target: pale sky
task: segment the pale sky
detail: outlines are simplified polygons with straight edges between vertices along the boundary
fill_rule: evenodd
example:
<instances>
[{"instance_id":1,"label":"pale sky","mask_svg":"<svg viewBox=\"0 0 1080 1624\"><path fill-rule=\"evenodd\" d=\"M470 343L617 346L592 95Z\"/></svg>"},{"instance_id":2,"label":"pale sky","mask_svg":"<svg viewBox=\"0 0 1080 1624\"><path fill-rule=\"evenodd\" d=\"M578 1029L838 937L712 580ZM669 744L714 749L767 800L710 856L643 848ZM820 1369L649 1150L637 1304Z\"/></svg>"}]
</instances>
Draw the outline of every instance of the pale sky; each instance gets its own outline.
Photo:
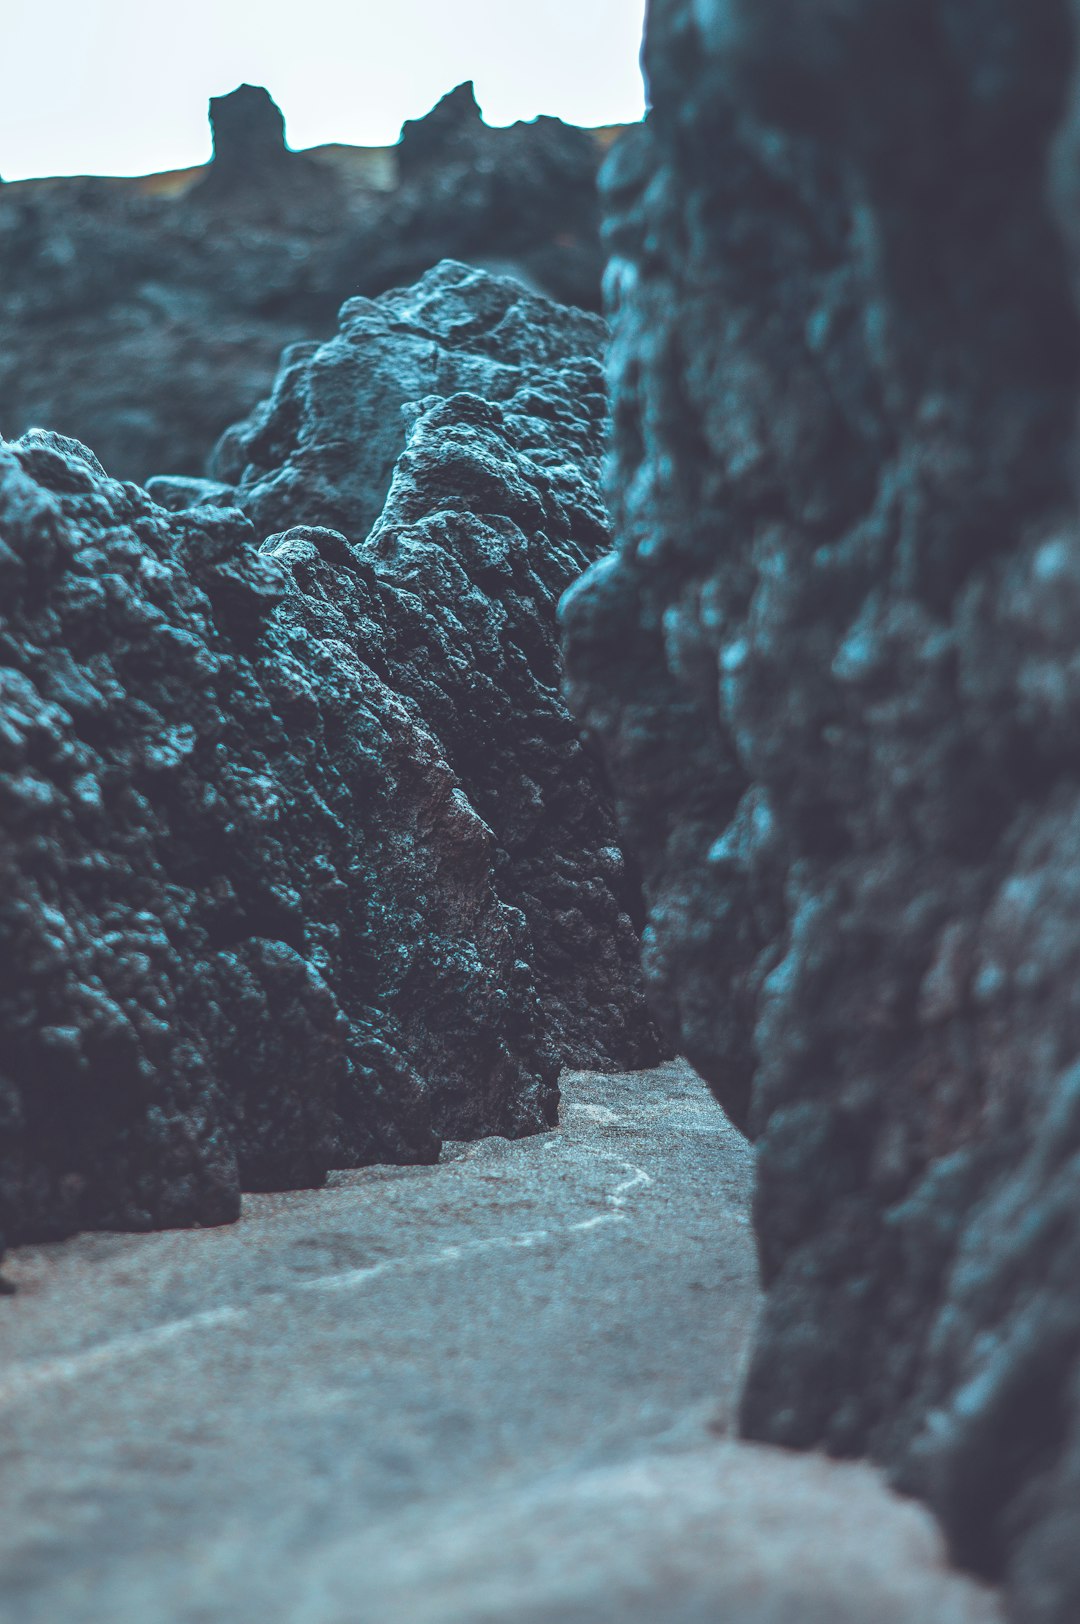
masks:
<instances>
[{"instance_id":1,"label":"pale sky","mask_svg":"<svg viewBox=\"0 0 1080 1624\"><path fill-rule=\"evenodd\" d=\"M206 101L244 81L265 85L284 111L288 144L297 149L332 141L374 146L393 143L404 119L422 115L446 90L471 77L487 122L500 125L546 112L585 126L635 120L644 112L638 55L646 0L358 0L178 0L0 0L0 175L9 180L44 174L146 173L204 162L210 154Z\"/></svg>"}]
</instances>

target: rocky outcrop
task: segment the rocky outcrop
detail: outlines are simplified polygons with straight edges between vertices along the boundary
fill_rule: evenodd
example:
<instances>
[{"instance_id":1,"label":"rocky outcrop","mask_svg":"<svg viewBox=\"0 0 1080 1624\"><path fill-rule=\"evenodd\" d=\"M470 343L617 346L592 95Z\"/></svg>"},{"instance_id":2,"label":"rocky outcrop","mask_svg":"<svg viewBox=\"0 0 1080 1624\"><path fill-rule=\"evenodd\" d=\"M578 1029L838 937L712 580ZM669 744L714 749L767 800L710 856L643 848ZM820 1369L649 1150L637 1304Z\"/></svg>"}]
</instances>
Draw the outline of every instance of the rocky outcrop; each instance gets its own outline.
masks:
<instances>
[{"instance_id":1,"label":"rocky outcrop","mask_svg":"<svg viewBox=\"0 0 1080 1624\"><path fill-rule=\"evenodd\" d=\"M1068 252L1050 198L1071 228L1078 172L1067 104L1073 37L1065 0L1032 6L737 0L723 7L655 0L645 52L654 109L645 128L620 144L607 171L617 556L599 563L566 607L572 701L604 753L630 846L642 863L648 910L646 970L668 1030L760 1146L755 1215L767 1300L742 1405L743 1429L756 1439L878 1456L938 1510L960 1561L1006 1578L1022 1624L1066 1624L1080 1615L1075 1513L1080 1483L1080 1191L1078 1160L1080 780L1075 756L1080 570L1075 481L1078 328Z\"/></svg>"},{"instance_id":2,"label":"rocky outcrop","mask_svg":"<svg viewBox=\"0 0 1080 1624\"><path fill-rule=\"evenodd\" d=\"M281 349L292 343L329 336L342 300L409 283L445 256L505 268L557 300L597 308L601 269L595 177L602 149L600 136L547 118L496 130L483 123L469 84L458 88L424 119L409 122L396 149L326 147L299 154L286 148L282 115L265 90L247 85L211 102L214 160L202 169L138 179L47 179L0 185L0 431L12 437L37 424L91 444L111 474L142 481L154 474L202 475L210 447L225 428L251 410L272 385Z\"/></svg>"},{"instance_id":3,"label":"rocky outcrop","mask_svg":"<svg viewBox=\"0 0 1080 1624\"><path fill-rule=\"evenodd\" d=\"M443 266L411 292L346 308L337 340L287 364L273 400L221 450L250 458L239 486L162 479L153 494L109 478L90 451L49 432L0 446L0 1229L12 1240L91 1226L130 1227L221 1222L237 1215L240 1190L315 1184L333 1166L434 1159L441 1135L526 1134L554 1123L560 1064L649 1064L658 1054L637 971L634 884L624 871L601 784L559 696L554 606L565 585L607 545L595 475L604 407L597 356L603 324L461 266ZM309 487L292 476L304 460L318 474Z\"/></svg>"},{"instance_id":4,"label":"rocky outcrop","mask_svg":"<svg viewBox=\"0 0 1080 1624\"><path fill-rule=\"evenodd\" d=\"M609 544L597 456L607 408L599 359L605 335L600 319L532 297L514 283L447 262L408 291L345 304L335 340L286 354L272 397L216 447L212 467L261 534L314 523L342 531L394 588L387 662L396 692L409 695L432 726L468 796L496 836L502 895L529 921L541 1001L565 1062L583 1066L648 1065L660 1051L638 990L637 883L626 875L611 816L563 700L555 611L561 594Z\"/></svg>"},{"instance_id":5,"label":"rocky outcrop","mask_svg":"<svg viewBox=\"0 0 1080 1624\"><path fill-rule=\"evenodd\" d=\"M535 290L591 311L599 307L603 264L599 242L598 170L605 132L584 130L545 116L499 129L485 125L470 82L448 94L423 120L406 121L395 153L398 181L378 233L345 244L357 278L357 291L368 295L420 274L444 256L516 274Z\"/></svg>"}]
</instances>

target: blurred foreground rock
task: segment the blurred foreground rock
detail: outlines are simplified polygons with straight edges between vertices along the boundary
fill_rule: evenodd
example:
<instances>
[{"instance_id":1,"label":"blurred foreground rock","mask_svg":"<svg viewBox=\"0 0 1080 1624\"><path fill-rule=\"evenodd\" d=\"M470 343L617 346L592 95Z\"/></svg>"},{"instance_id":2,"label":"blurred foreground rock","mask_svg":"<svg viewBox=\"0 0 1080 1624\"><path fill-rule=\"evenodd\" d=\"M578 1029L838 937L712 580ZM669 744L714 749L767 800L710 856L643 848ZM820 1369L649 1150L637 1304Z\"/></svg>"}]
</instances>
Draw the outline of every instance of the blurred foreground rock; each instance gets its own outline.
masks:
<instances>
[{"instance_id":1,"label":"blurred foreground rock","mask_svg":"<svg viewBox=\"0 0 1080 1624\"><path fill-rule=\"evenodd\" d=\"M0 445L0 1231L10 1239L59 1235L79 1227L135 1228L226 1221L238 1213L240 1191L317 1184L329 1167L435 1159L441 1135L527 1134L554 1123L560 1064L647 1065L660 1053L644 1007L634 925L635 887L624 871L600 782L559 696L555 609L561 591L608 543L595 480L604 407L598 358L603 323L461 266L443 265L410 292L346 307L338 340L287 365L272 403L228 440L251 460L236 493L227 485L162 479L156 495L110 478L82 445L45 432ZM305 457L322 481L291 483ZM328 496L350 470L360 490Z\"/></svg>"},{"instance_id":2,"label":"blurred foreground rock","mask_svg":"<svg viewBox=\"0 0 1080 1624\"><path fill-rule=\"evenodd\" d=\"M528 284L560 301L597 309L601 274L595 177L606 135L545 118L499 130L484 125L469 84L451 93L425 118L407 123L399 146L387 150L329 146L302 153L287 150L281 113L264 89L246 85L211 102L215 156L204 168L132 179L90 177L30 180L0 186L0 431L12 438L34 425L74 436L91 446L112 475L140 480L159 473L198 475L217 436L268 392L285 345L331 334L341 301L410 282L446 256L513 271Z\"/></svg>"},{"instance_id":3,"label":"blurred foreground rock","mask_svg":"<svg viewBox=\"0 0 1080 1624\"><path fill-rule=\"evenodd\" d=\"M1031 5L735 0L724 8L655 0L646 47L654 114L617 149L607 172L619 555L596 565L567 606L571 698L604 752L630 845L643 864L649 921L646 969L669 1032L760 1146L755 1215L767 1301L741 1408L744 1431L758 1440L878 1456L939 1512L960 1561L1005 1577L1021 1624L1073 1624L1080 1615L1080 804L1079 572L1075 478L1078 330L1071 278L1076 268L1056 220L1075 221L1078 171L1068 103L1074 37L1065 0Z\"/></svg>"}]
</instances>

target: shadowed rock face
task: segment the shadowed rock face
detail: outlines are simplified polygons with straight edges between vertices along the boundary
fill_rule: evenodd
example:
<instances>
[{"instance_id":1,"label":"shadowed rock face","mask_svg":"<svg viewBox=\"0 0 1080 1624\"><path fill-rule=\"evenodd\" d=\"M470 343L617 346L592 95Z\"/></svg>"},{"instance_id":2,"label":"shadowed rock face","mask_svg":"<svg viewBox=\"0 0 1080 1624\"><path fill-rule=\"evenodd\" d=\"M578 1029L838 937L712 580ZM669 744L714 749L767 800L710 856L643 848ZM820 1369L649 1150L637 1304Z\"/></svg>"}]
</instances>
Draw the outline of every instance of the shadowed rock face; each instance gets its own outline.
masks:
<instances>
[{"instance_id":1,"label":"shadowed rock face","mask_svg":"<svg viewBox=\"0 0 1080 1624\"><path fill-rule=\"evenodd\" d=\"M364 508L341 501L331 517L357 519L346 536L289 507L289 479L266 465L239 489L164 479L156 495L110 479L89 451L44 433L0 445L0 1227L9 1240L100 1227L222 1222L237 1215L240 1190L318 1183L329 1166L434 1159L441 1135L526 1134L554 1123L560 1063L647 1064L660 1052L644 1008L627 880L600 784L559 697L554 607L563 588L607 543L595 478L604 407L597 356L603 324L461 267L443 267L410 293L344 313L335 401L356 420L294 413L291 425L317 460L322 435L377 423L382 487ZM445 362L406 418L390 355L397 342L404 379L417 345ZM265 412L284 464L295 448L274 402ZM359 364L366 335L379 333L382 369ZM297 359L283 374L295 405L305 394ZM310 384L337 358L308 360Z\"/></svg>"},{"instance_id":2,"label":"shadowed rock face","mask_svg":"<svg viewBox=\"0 0 1080 1624\"><path fill-rule=\"evenodd\" d=\"M1080 1493L1080 928L1080 787L1076 751L1080 554L1074 482L1078 341L1068 258L1047 197L1051 155L1059 197L1076 192L1071 141L1059 143L1074 44L1067 7L843 1L824 9L775 0L713 6L655 0L646 48L654 111L607 169L617 556L597 564L565 609L572 702L602 749L647 893L646 973L668 1030L760 1146L755 1218L768 1298L742 1405L744 1431L773 1442L879 1455L940 1512L960 1560L1007 1577L1023 1624L1066 1624L1080 1615L1075 1513Z\"/></svg>"},{"instance_id":3,"label":"shadowed rock face","mask_svg":"<svg viewBox=\"0 0 1080 1624\"><path fill-rule=\"evenodd\" d=\"M601 273L595 176L602 150L598 136L549 118L496 130L484 125L468 84L451 93L425 118L407 123L399 147L384 150L331 147L296 154L285 147L281 113L264 89L247 85L211 102L215 157L200 171L138 179L44 179L0 185L0 431L11 437L39 425L91 444L111 474L142 481L154 474L202 475L207 454L221 432L267 394L285 345L331 334L341 301L409 283L446 256L512 270L537 289L565 302L597 308Z\"/></svg>"}]
</instances>

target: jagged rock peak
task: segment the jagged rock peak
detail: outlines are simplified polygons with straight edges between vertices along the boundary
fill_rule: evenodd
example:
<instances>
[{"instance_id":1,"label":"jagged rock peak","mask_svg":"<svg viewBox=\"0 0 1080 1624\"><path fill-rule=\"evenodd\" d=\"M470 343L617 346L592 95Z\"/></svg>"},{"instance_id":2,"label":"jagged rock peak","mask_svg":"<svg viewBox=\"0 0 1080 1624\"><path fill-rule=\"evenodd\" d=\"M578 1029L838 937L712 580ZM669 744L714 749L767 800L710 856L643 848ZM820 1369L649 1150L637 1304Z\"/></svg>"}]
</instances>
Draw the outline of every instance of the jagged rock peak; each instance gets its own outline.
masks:
<instances>
[{"instance_id":1,"label":"jagged rock peak","mask_svg":"<svg viewBox=\"0 0 1080 1624\"><path fill-rule=\"evenodd\" d=\"M463 138L467 140L483 121L481 110L476 100L473 81L464 82L445 94L427 114L418 119L404 121L396 151L400 170L404 175L446 157L448 151Z\"/></svg>"},{"instance_id":2,"label":"jagged rock peak","mask_svg":"<svg viewBox=\"0 0 1080 1624\"><path fill-rule=\"evenodd\" d=\"M569 671L578 712L604 751L648 900L647 967L655 1000L681 1047L758 1142L755 1221L767 1295L741 1408L744 1431L770 1443L876 1455L937 1509L958 1559L1007 1582L1017 1624L1074 1624L1080 1616L1080 1181L1080 841L1077 440L1080 351L1071 206L1077 188L1074 9L1064 1L841 0L826 6L798 0L653 0L645 52L653 109L606 169L617 553L590 572L568 605Z\"/></svg>"},{"instance_id":3,"label":"jagged rock peak","mask_svg":"<svg viewBox=\"0 0 1080 1624\"><path fill-rule=\"evenodd\" d=\"M209 99L209 116L213 138L213 162L216 170L257 171L267 165L273 165L287 154L284 115L265 88L244 83L228 94Z\"/></svg>"}]
</instances>

